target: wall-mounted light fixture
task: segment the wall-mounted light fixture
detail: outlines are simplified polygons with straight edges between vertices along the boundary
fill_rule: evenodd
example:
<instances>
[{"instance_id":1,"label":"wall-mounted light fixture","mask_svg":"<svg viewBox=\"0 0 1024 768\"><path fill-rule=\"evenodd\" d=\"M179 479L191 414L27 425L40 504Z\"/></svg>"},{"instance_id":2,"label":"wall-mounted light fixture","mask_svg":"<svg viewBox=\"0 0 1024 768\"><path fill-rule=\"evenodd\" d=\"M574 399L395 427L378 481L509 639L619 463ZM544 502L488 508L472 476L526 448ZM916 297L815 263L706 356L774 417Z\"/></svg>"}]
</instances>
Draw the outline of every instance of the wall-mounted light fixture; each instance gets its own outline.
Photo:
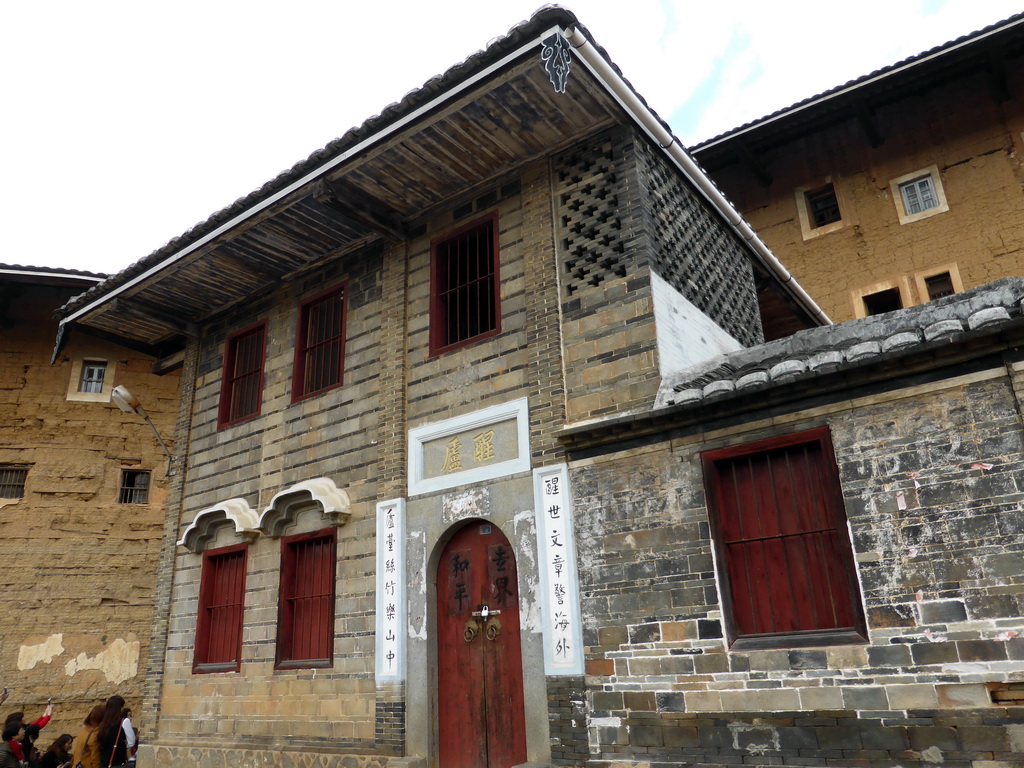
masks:
<instances>
[{"instance_id":1,"label":"wall-mounted light fixture","mask_svg":"<svg viewBox=\"0 0 1024 768\"><path fill-rule=\"evenodd\" d=\"M123 412L136 414L142 417L149 426L168 458L168 464L167 475L170 476L173 457L139 400L123 385L119 385L112 390L111 399Z\"/></svg>"}]
</instances>

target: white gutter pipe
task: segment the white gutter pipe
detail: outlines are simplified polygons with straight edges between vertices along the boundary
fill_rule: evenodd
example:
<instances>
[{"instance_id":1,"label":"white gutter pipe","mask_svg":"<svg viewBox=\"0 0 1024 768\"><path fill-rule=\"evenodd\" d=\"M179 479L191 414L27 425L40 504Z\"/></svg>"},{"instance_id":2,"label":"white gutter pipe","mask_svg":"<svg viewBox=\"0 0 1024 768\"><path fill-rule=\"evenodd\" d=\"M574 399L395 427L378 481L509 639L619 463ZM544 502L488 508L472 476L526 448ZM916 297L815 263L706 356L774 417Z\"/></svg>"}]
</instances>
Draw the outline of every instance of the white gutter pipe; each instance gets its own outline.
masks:
<instances>
[{"instance_id":1,"label":"white gutter pipe","mask_svg":"<svg viewBox=\"0 0 1024 768\"><path fill-rule=\"evenodd\" d=\"M613 94L620 104L674 162L686 177L723 216L731 227L747 244L757 259L779 279L809 313L824 324L832 324L831 320L760 239L738 212L688 154L676 138L664 127L659 119L646 107L633 90L612 67L587 37L577 28L570 28L563 33L579 57L588 68Z\"/></svg>"}]
</instances>

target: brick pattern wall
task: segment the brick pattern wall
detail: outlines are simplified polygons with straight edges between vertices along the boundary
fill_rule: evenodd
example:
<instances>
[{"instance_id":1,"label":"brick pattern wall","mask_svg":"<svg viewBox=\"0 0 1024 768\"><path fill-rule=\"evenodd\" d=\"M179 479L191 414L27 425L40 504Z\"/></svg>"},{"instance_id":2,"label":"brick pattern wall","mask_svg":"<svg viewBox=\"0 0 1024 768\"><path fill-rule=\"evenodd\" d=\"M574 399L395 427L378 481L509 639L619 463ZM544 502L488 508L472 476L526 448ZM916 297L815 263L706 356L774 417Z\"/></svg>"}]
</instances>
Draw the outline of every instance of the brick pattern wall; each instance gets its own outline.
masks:
<instances>
[{"instance_id":1,"label":"brick pattern wall","mask_svg":"<svg viewBox=\"0 0 1024 768\"><path fill-rule=\"evenodd\" d=\"M111 403L68 401L67 395L74 362L86 358L107 360L106 381L127 386L139 398L172 451L175 402L180 377L177 372L162 377L151 374L152 357L74 332L53 366L49 363L58 327L52 312L82 288L58 288L17 283L0 286L4 324L0 354L0 464L29 465L23 498L0 500L0 558L6 606L0 633L0 681L11 689L5 712L21 710L34 721L52 696L57 711L46 733L76 732L88 709L115 693L122 694L138 714L142 699L164 508L168 492L167 459L149 429L139 416L124 414ZM122 469L151 470L151 487L147 504L117 503Z\"/></svg>"},{"instance_id":2,"label":"brick pattern wall","mask_svg":"<svg viewBox=\"0 0 1024 768\"><path fill-rule=\"evenodd\" d=\"M740 240L708 206L707 202L690 188L661 152L637 136L636 151L640 178L644 187L643 210L646 231L650 233L652 248L652 268L673 287L746 347L764 341L753 273L749 255Z\"/></svg>"},{"instance_id":3,"label":"brick pattern wall","mask_svg":"<svg viewBox=\"0 0 1024 768\"><path fill-rule=\"evenodd\" d=\"M589 757L589 748L586 711L586 693L583 678L579 677L548 678L548 704L552 762L557 765L579 766L584 765Z\"/></svg>"},{"instance_id":4,"label":"brick pattern wall","mask_svg":"<svg viewBox=\"0 0 1024 768\"><path fill-rule=\"evenodd\" d=\"M813 420L790 414L776 426L709 440L697 435L584 464L572 470L588 653L586 684L593 766L624 764L724 766L728 764L885 766L934 764L1002 768L1024 762L1024 708L994 704L989 690L1017 680L1024 656L1024 571L1020 567L1024 545L1024 493L1018 472L1024 453L1018 407L1006 376L996 372L949 388L826 408ZM728 651L724 645L699 451L823 424L831 426L868 616L870 643L822 648ZM898 492L905 493L906 510L896 503Z\"/></svg>"}]
</instances>

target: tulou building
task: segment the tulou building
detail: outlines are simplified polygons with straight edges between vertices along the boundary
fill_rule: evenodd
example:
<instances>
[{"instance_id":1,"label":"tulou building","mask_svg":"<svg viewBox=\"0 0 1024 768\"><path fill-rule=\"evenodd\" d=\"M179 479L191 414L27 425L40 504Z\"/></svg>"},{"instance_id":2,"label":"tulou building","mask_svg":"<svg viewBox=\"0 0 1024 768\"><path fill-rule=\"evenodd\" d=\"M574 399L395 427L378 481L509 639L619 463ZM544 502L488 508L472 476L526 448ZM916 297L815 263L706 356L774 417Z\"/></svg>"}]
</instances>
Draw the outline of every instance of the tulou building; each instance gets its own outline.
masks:
<instances>
[{"instance_id":1,"label":"tulou building","mask_svg":"<svg viewBox=\"0 0 1024 768\"><path fill-rule=\"evenodd\" d=\"M751 765L1006 768L1024 761L1024 555L1022 280L1011 278L900 311L835 326L751 230L569 11L549 7L255 192L60 309L62 338L99 334L183 356L175 444L148 652L140 766L319 765L327 768L573 766L600 768Z\"/></svg>"},{"instance_id":2,"label":"tulou building","mask_svg":"<svg viewBox=\"0 0 1024 768\"><path fill-rule=\"evenodd\" d=\"M1008 276L1024 274L1024 233L1019 225L1024 208L1021 190L1024 119L1021 96L1024 85L1024 13L863 76L690 148L694 156L772 249L834 320L846 320L913 306Z\"/></svg>"},{"instance_id":3,"label":"tulou building","mask_svg":"<svg viewBox=\"0 0 1024 768\"><path fill-rule=\"evenodd\" d=\"M81 330L54 357L55 311L70 298L100 283L105 276L84 271L0 264L0 548L6 604L0 634L0 685L9 688L6 711L24 711L31 721L40 716L50 697L57 706L50 731L76 731L90 707L118 691L134 706L141 704L167 486L168 458L141 417L121 412L110 400L114 386L126 387L143 403L162 436L171 439L179 376L172 365L157 365L159 351Z\"/></svg>"}]
</instances>

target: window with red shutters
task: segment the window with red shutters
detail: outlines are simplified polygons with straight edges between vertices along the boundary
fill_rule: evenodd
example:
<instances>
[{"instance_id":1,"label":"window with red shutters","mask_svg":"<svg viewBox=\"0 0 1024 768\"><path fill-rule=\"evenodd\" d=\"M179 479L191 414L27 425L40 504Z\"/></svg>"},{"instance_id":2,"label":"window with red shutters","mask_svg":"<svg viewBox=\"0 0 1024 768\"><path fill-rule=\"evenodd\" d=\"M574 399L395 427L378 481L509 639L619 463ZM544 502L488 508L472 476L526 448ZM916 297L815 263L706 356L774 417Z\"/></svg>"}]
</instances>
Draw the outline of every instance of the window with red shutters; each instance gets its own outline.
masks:
<instances>
[{"instance_id":1,"label":"window with red shutters","mask_svg":"<svg viewBox=\"0 0 1024 768\"><path fill-rule=\"evenodd\" d=\"M824 428L703 454L709 497L709 513L716 547L728 633L733 648L784 647L867 641L866 628L837 471L828 431Z\"/></svg>"},{"instance_id":2,"label":"window with red shutters","mask_svg":"<svg viewBox=\"0 0 1024 768\"><path fill-rule=\"evenodd\" d=\"M336 544L336 530L331 528L315 532L296 535L282 539L282 555L277 656L277 668L322 667L331 665L333 657Z\"/></svg>"},{"instance_id":3,"label":"window with red shutters","mask_svg":"<svg viewBox=\"0 0 1024 768\"><path fill-rule=\"evenodd\" d=\"M193 667L193 672L209 672L238 671L240 667L247 553L247 545L243 544L204 552L203 557Z\"/></svg>"},{"instance_id":4,"label":"window with red shutters","mask_svg":"<svg viewBox=\"0 0 1024 768\"><path fill-rule=\"evenodd\" d=\"M257 416L261 412L262 397L266 323L264 322L243 330L229 337L226 344L224 373L223 377L218 422L219 427L229 426Z\"/></svg>"},{"instance_id":5,"label":"window with red shutters","mask_svg":"<svg viewBox=\"0 0 1024 768\"><path fill-rule=\"evenodd\" d=\"M300 304L295 351L293 386L293 402L341 386L343 378L345 327L345 292L343 285L317 295Z\"/></svg>"},{"instance_id":6,"label":"window with red shutters","mask_svg":"<svg viewBox=\"0 0 1024 768\"><path fill-rule=\"evenodd\" d=\"M476 221L432 243L432 300L430 334L430 354L439 354L500 332L500 316L497 227L497 213L484 219Z\"/></svg>"}]
</instances>

